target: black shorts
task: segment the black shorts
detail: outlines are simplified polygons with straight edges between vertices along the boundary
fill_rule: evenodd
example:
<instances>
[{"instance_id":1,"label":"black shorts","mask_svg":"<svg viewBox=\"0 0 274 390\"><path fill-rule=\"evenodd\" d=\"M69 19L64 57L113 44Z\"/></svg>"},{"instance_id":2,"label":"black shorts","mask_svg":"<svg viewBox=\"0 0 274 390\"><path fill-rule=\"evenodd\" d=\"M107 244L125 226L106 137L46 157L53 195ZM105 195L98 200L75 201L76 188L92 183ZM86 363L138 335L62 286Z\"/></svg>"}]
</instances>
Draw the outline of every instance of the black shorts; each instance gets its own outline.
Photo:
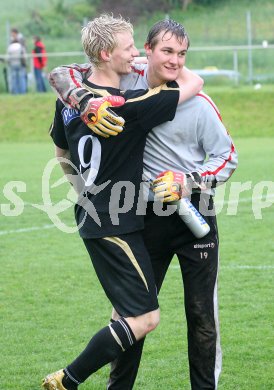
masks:
<instances>
[{"instance_id":1,"label":"black shorts","mask_svg":"<svg viewBox=\"0 0 274 390\"><path fill-rule=\"evenodd\" d=\"M144 243L142 235L140 231L113 237L108 237L92 239L83 239L100 282L107 296L118 314L124 317L135 317L157 309L158 303L156 287L152 268L150 258Z\"/></svg>"}]
</instances>

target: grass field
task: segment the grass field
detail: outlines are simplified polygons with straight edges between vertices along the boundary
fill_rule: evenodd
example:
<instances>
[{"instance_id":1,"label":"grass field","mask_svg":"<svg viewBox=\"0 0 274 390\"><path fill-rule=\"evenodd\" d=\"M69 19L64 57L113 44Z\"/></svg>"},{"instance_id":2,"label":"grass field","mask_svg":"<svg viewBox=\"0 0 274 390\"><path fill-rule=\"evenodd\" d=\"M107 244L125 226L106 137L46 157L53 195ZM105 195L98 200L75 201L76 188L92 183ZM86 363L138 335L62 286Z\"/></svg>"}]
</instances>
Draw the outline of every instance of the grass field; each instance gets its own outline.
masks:
<instances>
[{"instance_id":1,"label":"grass field","mask_svg":"<svg viewBox=\"0 0 274 390\"><path fill-rule=\"evenodd\" d=\"M41 177L44 167L52 155L52 144L1 143L0 150L2 172L1 179L1 189L10 180L26 182L26 191L18 194L25 203L22 215L15 217L0 216L1 262L1 311L2 325L1 340L2 352L0 388L4 390L34 390L39 388L40 378L46 373L63 366L77 354L96 330L105 325L109 318L110 306L100 288L78 234L66 234L54 227L46 214L31 205L42 203L41 190ZM226 390L273 390L273 384L273 287L273 223L274 213L273 206L262 210L262 219L255 219L252 210L258 200L254 199L254 187L261 181L272 181L272 189L268 187L268 199L273 201L273 157L274 138L235 139L240 155L240 166L233 178L233 182L252 182L251 189L241 194L237 215L230 215L229 204L225 204L219 216L219 225L221 240L221 262L219 282L220 315L224 366L219 388ZM149 390L160 389L189 389L187 363L186 326L183 311L183 298L180 275L176 260L174 259L160 296L162 323L155 333L148 336L136 388ZM84 385L83 389L102 390L108 373L106 368L97 373ZM65 184L56 191L52 190L53 199L60 200L66 193L69 187ZM61 217L68 225L73 226L73 211L71 207ZM1 194L1 211L7 213L2 204L14 204ZM230 195L230 185L225 190L225 201L235 199L235 194ZM221 202L223 196L217 196L217 205ZM57 168L54 177L61 176Z\"/></svg>"},{"instance_id":2,"label":"grass field","mask_svg":"<svg viewBox=\"0 0 274 390\"><path fill-rule=\"evenodd\" d=\"M233 137L274 137L274 129L272 113L274 105L274 85L265 85L260 89L256 90L250 86L239 88L224 87L226 88L207 86L206 83L204 91L209 94L221 111L223 120L227 128ZM14 96L7 94L0 94L0 104L2 111L6 114L1 117L0 126L0 142L17 142L47 142L49 138L48 134L48 130L52 121L55 107L55 95L51 92L44 94L39 94L35 93L31 94Z\"/></svg>"},{"instance_id":3,"label":"grass field","mask_svg":"<svg viewBox=\"0 0 274 390\"><path fill-rule=\"evenodd\" d=\"M52 94L43 97L35 96L21 98L17 115L9 122L11 108L16 101L4 95L2 99L5 114L0 131L0 161L1 165L0 188L0 258L1 263L0 286L1 349L0 372L0 390L38 390L41 378L47 373L62 367L72 360L96 331L107 323L110 317L110 304L106 299L93 272L90 261L78 234L67 234L54 227L47 214L33 206L42 203L42 175L47 162L53 157L53 145L47 141L46 130L50 122L49 115L53 109L54 99ZM273 122L267 113L263 115L259 96L249 112L244 91L240 93L242 105L232 92L212 90L212 94L219 106L224 99L229 107L224 116L230 123L234 140L239 153L239 167L226 187L220 187L216 198L221 246L219 282L219 297L223 367L219 390L273 390L274 377L273 352L273 325L274 321L273 300L273 267L274 244L273 238L274 198L274 145ZM187 358L186 325L184 317L182 283L177 262L175 258L169 270L160 295L161 323L157 330L147 338L144 354L135 388L149 390L189 390ZM107 367L94 374L81 388L85 390L104 390L108 371ZM65 199L70 187L66 183L56 188L51 187L51 195L54 202ZM73 207L60 214L61 220L69 226L74 226ZM17 197L7 198L7 191L11 181L18 182L14 192ZM51 184L61 176L60 168L55 168ZM240 185L244 191L240 193L238 207L236 211L237 191ZM246 117L246 121L234 128L242 114ZM262 126L257 130L250 125L255 123ZM12 212L18 216L6 216ZM266 105L271 104L265 97Z\"/></svg>"}]
</instances>

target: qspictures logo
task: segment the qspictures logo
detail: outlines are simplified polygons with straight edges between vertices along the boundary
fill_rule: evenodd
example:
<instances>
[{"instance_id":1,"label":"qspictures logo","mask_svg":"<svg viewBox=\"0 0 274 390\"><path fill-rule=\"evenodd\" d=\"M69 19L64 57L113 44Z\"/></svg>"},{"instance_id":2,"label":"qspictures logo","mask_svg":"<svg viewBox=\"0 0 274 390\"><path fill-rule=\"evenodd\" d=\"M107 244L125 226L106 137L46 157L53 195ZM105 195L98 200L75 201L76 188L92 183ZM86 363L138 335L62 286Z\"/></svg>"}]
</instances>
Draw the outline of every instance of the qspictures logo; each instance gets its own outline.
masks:
<instances>
[{"instance_id":1,"label":"qspictures logo","mask_svg":"<svg viewBox=\"0 0 274 390\"><path fill-rule=\"evenodd\" d=\"M4 199L0 206L0 211L2 216L8 218L14 218L23 214L26 207L32 207L43 211L47 216L50 222L60 230L66 233L75 233L86 222L84 217L79 226L76 225L70 226L62 215L64 211L71 209L71 213L73 216L73 207L78 204L85 209L85 215L89 215L100 227L100 216L93 204L86 196L77 194L77 183L74 187L64 184L71 178L63 176L54 182L53 175L55 168L59 168L60 162L68 164L77 174L73 176L73 180L78 179L86 184L87 190L94 194L98 194L108 186L111 187L110 193L111 193L108 209L111 220L114 225L119 223L119 216L131 210L136 196L134 184L126 181L113 183L109 180L98 187L93 183L99 170L95 165L88 166L84 172L76 167L68 159L54 159L48 161L43 171L41 179L41 203L26 203L28 188L27 183L20 181L10 181L5 184L2 191ZM243 183L230 181L225 183L217 188L218 199L215 202L215 206L214 214L216 215L224 211L226 215L235 216L239 215L239 208L242 203L248 204L249 212L253 215L254 219L262 219L264 211L273 206L274 200L274 182L270 181L263 181L256 183L249 181ZM143 175L147 178L141 184L141 189L138 196L136 215L145 215L147 202L149 197L149 188L151 179L147 180L148 174ZM176 206L170 204L163 209L162 202L154 202L154 211L156 215L167 216L177 211ZM63 185L67 186L66 195L56 201L52 194L57 189ZM212 215L212 210L209 208L207 202L200 202L199 211L204 215Z\"/></svg>"}]
</instances>

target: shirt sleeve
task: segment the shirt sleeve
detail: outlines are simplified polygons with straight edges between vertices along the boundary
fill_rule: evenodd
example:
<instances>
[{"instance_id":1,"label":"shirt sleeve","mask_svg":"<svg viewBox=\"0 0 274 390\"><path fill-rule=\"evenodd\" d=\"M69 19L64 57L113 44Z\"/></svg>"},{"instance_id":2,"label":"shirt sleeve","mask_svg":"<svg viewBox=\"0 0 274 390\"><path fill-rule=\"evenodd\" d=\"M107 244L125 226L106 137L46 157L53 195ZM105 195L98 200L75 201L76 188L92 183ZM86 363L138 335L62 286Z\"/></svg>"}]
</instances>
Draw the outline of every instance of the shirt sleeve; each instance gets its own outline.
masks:
<instances>
[{"instance_id":1,"label":"shirt sleeve","mask_svg":"<svg viewBox=\"0 0 274 390\"><path fill-rule=\"evenodd\" d=\"M61 113L62 107L64 107L61 103L61 102L57 100L55 114L53 122L50 128L50 135L52 138L55 145L62 149L68 150L69 148L65 132L65 129Z\"/></svg>"},{"instance_id":2,"label":"shirt sleeve","mask_svg":"<svg viewBox=\"0 0 274 390\"><path fill-rule=\"evenodd\" d=\"M51 71L48 78L51 86L55 91L57 95L63 103L67 108L78 108L77 95L76 91L83 88L82 83L84 78L88 78L91 73L92 68L90 63L82 64L74 64L69 65L64 65L56 68ZM73 99L71 99L71 95L73 92Z\"/></svg>"},{"instance_id":3,"label":"shirt sleeve","mask_svg":"<svg viewBox=\"0 0 274 390\"><path fill-rule=\"evenodd\" d=\"M204 181L213 183L213 185L227 181L237 167L238 161L238 155L232 139L230 135L222 122L220 114L216 106L210 98L204 95L205 100L199 117L198 136L198 141L202 146L208 157L204 164L198 170L201 174Z\"/></svg>"},{"instance_id":4,"label":"shirt sleeve","mask_svg":"<svg viewBox=\"0 0 274 390\"><path fill-rule=\"evenodd\" d=\"M136 65L132 66L132 70L130 74L125 75L121 77L120 85L120 89L125 91L126 90L134 90L143 88L143 89L147 90L148 88L147 77L146 78L147 72L147 64L134 64Z\"/></svg>"},{"instance_id":5,"label":"shirt sleeve","mask_svg":"<svg viewBox=\"0 0 274 390\"><path fill-rule=\"evenodd\" d=\"M131 104L133 105L133 110L135 110L136 119L143 130L148 131L157 126L167 121L170 121L174 118L179 98L179 89L177 83L164 84L156 88L147 90L142 95L127 99L125 107L130 108L125 112L127 117L129 112L128 120L131 120L131 116L134 117L130 109ZM139 91L134 91L137 95ZM127 119L124 115L124 119L127 120Z\"/></svg>"}]
</instances>

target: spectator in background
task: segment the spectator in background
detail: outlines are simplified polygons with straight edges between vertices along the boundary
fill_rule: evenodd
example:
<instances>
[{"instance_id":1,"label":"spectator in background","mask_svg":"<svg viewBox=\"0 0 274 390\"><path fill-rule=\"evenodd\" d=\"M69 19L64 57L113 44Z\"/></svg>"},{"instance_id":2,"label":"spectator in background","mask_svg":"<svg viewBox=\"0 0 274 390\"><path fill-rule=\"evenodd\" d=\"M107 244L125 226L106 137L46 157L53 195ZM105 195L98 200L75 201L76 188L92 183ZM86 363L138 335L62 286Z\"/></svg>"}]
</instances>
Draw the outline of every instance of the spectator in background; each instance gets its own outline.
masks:
<instances>
[{"instance_id":1,"label":"spectator in background","mask_svg":"<svg viewBox=\"0 0 274 390\"><path fill-rule=\"evenodd\" d=\"M24 46L26 49L25 40L25 39L22 33L19 32L17 28L12 28L11 31L11 42L17 41L18 42Z\"/></svg>"},{"instance_id":2,"label":"spectator in background","mask_svg":"<svg viewBox=\"0 0 274 390\"><path fill-rule=\"evenodd\" d=\"M7 60L9 68L10 93L14 94L23 94L27 92L26 64L26 50L24 46L16 38L12 36L11 38L11 42L8 47L7 52Z\"/></svg>"},{"instance_id":3,"label":"spectator in background","mask_svg":"<svg viewBox=\"0 0 274 390\"><path fill-rule=\"evenodd\" d=\"M46 51L45 46L42 42L39 36L35 36L33 37L34 41L34 49L32 50L33 58L34 76L35 74L36 88L37 92L46 92L46 87L44 79L43 70L46 67L47 61Z\"/></svg>"}]
</instances>

